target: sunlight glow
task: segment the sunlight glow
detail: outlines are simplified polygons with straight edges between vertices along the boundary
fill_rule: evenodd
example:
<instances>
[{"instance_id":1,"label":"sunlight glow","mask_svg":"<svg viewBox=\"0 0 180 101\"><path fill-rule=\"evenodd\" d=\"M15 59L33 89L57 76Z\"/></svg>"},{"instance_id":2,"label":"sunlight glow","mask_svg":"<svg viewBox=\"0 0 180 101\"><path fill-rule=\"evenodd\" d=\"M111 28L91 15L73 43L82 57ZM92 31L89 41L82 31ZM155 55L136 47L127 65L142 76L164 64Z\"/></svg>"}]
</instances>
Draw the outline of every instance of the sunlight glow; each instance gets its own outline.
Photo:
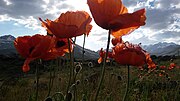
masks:
<instances>
[{"instance_id":1,"label":"sunlight glow","mask_svg":"<svg viewBox=\"0 0 180 101\"><path fill-rule=\"evenodd\" d=\"M6 4L7 5L11 5L12 3L8 0L3 0Z\"/></svg>"}]
</instances>

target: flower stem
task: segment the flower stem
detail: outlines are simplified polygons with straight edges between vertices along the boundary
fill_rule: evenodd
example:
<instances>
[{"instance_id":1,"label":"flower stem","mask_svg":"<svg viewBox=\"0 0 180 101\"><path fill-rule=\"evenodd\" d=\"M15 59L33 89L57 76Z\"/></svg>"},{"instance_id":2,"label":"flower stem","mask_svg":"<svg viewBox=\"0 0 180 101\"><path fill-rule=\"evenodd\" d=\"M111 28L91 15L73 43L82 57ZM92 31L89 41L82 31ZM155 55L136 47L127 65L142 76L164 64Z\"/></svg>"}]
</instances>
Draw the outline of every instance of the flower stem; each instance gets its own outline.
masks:
<instances>
[{"instance_id":1,"label":"flower stem","mask_svg":"<svg viewBox=\"0 0 180 101\"><path fill-rule=\"evenodd\" d=\"M72 76L73 79L75 75L74 72L75 67L74 66L74 50L72 50L71 57L72 61L72 65L73 71L72 69L72 74L73 78ZM76 38L77 37L74 37L73 45L74 44L75 46ZM73 80L73 84L75 82L74 78Z\"/></svg>"},{"instance_id":2,"label":"flower stem","mask_svg":"<svg viewBox=\"0 0 180 101\"><path fill-rule=\"evenodd\" d=\"M83 66L84 64L84 58L85 50L84 52L85 42L86 34L84 34L83 47L82 54L82 68ZM81 76L83 89L83 94L85 92L84 81L84 72L83 68L82 69L82 75Z\"/></svg>"},{"instance_id":3,"label":"flower stem","mask_svg":"<svg viewBox=\"0 0 180 101\"><path fill-rule=\"evenodd\" d=\"M101 76L99 84L97 90L95 97L95 100L93 101L97 101L97 99L100 89L101 86L104 78L105 71L105 67L108 54L110 41L111 30L109 30L108 36L108 40L107 45L105 57L103 62L103 66L101 72Z\"/></svg>"},{"instance_id":4,"label":"flower stem","mask_svg":"<svg viewBox=\"0 0 180 101\"><path fill-rule=\"evenodd\" d=\"M51 89L52 75L52 72L51 74L52 70L52 64L50 67L50 75L49 84L47 97L50 95Z\"/></svg>"},{"instance_id":5,"label":"flower stem","mask_svg":"<svg viewBox=\"0 0 180 101\"><path fill-rule=\"evenodd\" d=\"M75 69L74 62L74 50L72 50L72 65L73 69L72 72L73 78L72 76L73 82L74 84L76 79L76 74L74 73ZM72 101L76 101L77 96L75 95L77 94L76 90L76 86L75 85L74 94L74 100ZM73 43L75 46L76 38L75 36Z\"/></svg>"},{"instance_id":6,"label":"flower stem","mask_svg":"<svg viewBox=\"0 0 180 101\"><path fill-rule=\"evenodd\" d=\"M38 101L38 91L39 79L39 72L38 61L41 65L41 60L39 59L36 63L36 92L35 101Z\"/></svg>"},{"instance_id":7,"label":"flower stem","mask_svg":"<svg viewBox=\"0 0 180 101\"><path fill-rule=\"evenodd\" d=\"M68 37L67 41L68 39L68 48L69 52L70 66L70 75L67 88L66 94L67 96L68 92L71 82L71 80L72 76L71 78L72 74L72 67L73 69L72 64L72 59L71 52L70 39Z\"/></svg>"},{"instance_id":8,"label":"flower stem","mask_svg":"<svg viewBox=\"0 0 180 101\"><path fill-rule=\"evenodd\" d=\"M123 101L127 101L126 100L128 94L129 88L130 75L130 66L128 64L128 75L127 82L126 91L124 97L123 96Z\"/></svg>"},{"instance_id":9,"label":"flower stem","mask_svg":"<svg viewBox=\"0 0 180 101\"><path fill-rule=\"evenodd\" d=\"M82 54L83 52L82 57L82 64L84 64L84 58L85 50L84 52L85 41L86 35L84 33L84 38L83 45L83 49Z\"/></svg>"}]
</instances>

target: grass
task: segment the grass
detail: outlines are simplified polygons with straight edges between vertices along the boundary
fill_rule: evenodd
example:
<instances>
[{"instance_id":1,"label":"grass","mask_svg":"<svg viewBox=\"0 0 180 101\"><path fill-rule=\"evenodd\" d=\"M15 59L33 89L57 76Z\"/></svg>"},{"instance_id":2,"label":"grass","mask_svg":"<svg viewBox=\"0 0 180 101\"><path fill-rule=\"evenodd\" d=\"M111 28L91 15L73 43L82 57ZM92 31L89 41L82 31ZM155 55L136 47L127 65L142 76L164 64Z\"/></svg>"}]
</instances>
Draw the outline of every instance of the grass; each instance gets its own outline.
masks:
<instances>
[{"instance_id":1,"label":"grass","mask_svg":"<svg viewBox=\"0 0 180 101\"><path fill-rule=\"evenodd\" d=\"M166 70L157 69L152 72L147 74L147 69L140 70L136 67L130 66L130 84L129 93L127 97L127 101L178 101L180 98L180 87L179 89L180 83L180 69L175 67L172 71ZM1 74L1 79L4 78L0 84L0 101L32 101L35 96L36 87L35 84L35 74L24 74L24 76L7 78L7 74L3 74L3 77ZM99 96L98 97L98 101L122 101L125 92L127 80L127 66L120 66L116 64L114 65L107 65L106 69L105 78L102 84ZM97 66L89 69L87 66L83 66L83 72L84 78L82 79L82 70L77 76L76 82L77 94L77 101L84 99L88 99L84 101L93 101L99 80L101 67ZM64 96L66 94L67 84L68 86L69 68L65 67L58 70L55 62L53 65L55 72L55 76L51 78L53 79L53 84L50 95L51 96L57 92L61 92ZM50 74L46 71L44 72L40 67L40 73L41 71L39 82L39 92L38 101L43 101L47 97L49 84ZM162 61L160 65L167 65L171 62L167 61ZM173 61L178 65L180 65L180 58ZM160 73L164 71L166 71L166 75L159 76L159 72ZM84 84L85 85L81 84L83 79ZM143 77L146 73L147 75L144 77ZM141 76L144 79L140 79ZM72 92L73 94L73 87ZM33 71L30 72L33 73Z\"/></svg>"}]
</instances>

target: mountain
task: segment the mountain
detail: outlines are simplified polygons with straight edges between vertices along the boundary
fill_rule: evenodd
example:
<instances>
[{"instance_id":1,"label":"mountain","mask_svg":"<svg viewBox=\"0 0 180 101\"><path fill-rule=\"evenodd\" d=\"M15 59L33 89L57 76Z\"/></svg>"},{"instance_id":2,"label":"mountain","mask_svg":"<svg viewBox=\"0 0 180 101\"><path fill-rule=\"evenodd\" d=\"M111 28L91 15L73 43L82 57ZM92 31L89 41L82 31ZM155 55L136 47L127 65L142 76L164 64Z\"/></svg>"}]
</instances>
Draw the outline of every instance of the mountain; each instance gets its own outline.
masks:
<instances>
[{"instance_id":1,"label":"mountain","mask_svg":"<svg viewBox=\"0 0 180 101\"><path fill-rule=\"evenodd\" d=\"M6 36L1 36L0 39L0 54L3 55L1 54L6 55L8 55L13 53L17 53L16 52L13 42L15 39L15 37L11 35L4 35Z\"/></svg>"},{"instance_id":2,"label":"mountain","mask_svg":"<svg viewBox=\"0 0 180 101\"><path fill-rule=\"evenodd\" d=\"M87 60L93 60L98 59L99 55L98 53L89 49L85 49L84 51L85 51L84 55L84 59ZM74 50L75 53L74 56L79 59L82 59L83 48L81 46L77 45L75 45Z\"/></svg>"},{"instance_id":3,"label":"mountain","mask_svg":"<svg viewBox=\"0 0 180 101\"><path fill-rule=\"evenodd\" d=\"M15 37L11 35L3 35L5 36L1 36L0 39L0 40L5 41L14 41L15 39Z\"/></svg>"},{"instance_id":4,"label":"mountain","mask_svg":"<svg viewBox=\"0 0 180 101\"><path fill-rule=\"evenodd\" d=\"M143 48L144 49L150 53L152 55L162 56L169 55L169 56L172 55L176 55L176 56L180 55L180 45L174 43L160 42L152 45L146 45L142 46Z\"/></svg>"},{"instance_id":5,"label":"mountain","mask_svg":"<svg viewBox=\"0 0 180 101\"><path fill-rule=\"evenodd\" d=\"M180 55L180 45L178 45L174 43L158 42L160 43L158 43L151 45L146 45L142 46L144 50L148 51L151 55L163 56L166 55ZM15 37L11 35L7 35L3 36L0 36L0 55L5 55L9 56L13 55L17 53L15 48L13 42L15 39ZM86 60L93 59L98 59L99 55L98 52L93 51L89 49L85 49L84 59L88 59ZM83 51L82 53L83 48L81 46L77 45L75 45L74 50L74 55L76 59L81 59L82 57L82 55Z\"/></svg>"},{"instance_id":6,"label":"mountain","mask_svg":"<svg viewBox=\"0 0 180 101\"><path fill-rule=\"evenodd\" d=\"M4 35L6 36L1 36L0 39L0 55L5 55L9 57L10 56L13 54L16 54L17 53L15 48L13 42L15 39L15 37L11 35ZM93 59L98 59L99 55L97 52L87 49L85 49L84 59L88 59L86 60ZM76 59L81 59L82 57L82 52L83 48L81 46L77 45L75 45L74 50L74 55Z\"/></svg>"}]
</instances>

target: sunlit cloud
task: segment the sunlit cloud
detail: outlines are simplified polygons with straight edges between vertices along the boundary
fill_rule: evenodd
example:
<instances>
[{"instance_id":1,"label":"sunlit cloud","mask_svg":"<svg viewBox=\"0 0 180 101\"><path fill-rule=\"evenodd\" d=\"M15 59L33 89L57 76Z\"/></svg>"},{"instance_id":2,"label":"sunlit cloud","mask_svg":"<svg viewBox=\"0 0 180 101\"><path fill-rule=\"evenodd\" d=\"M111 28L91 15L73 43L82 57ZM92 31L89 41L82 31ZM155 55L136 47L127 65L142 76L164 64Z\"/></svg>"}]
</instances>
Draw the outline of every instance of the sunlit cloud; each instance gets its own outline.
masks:
<instances>
[{"instance_id":1,"label":"sunlit cloud","mask_svg":"<svg viewBox=\"0 0 180 101\"><path fill-rule=\"evenodd\" d=\"M6 4L7 5L11 5L12 3L8 0L3 0Z\"/></svg>"},{"instance_id":2,"label":"sunlit cloud","mask_svg":"<svg viewBox=\"0 0 180 101\"><path fill-rule=\"evenodd\" d=\"M176 34L180 32L180 1L178 0L171 0L171 2L168 1L170 0L123 0L123 4L127 7L129 12L131 13L137 10L142 8L146 8L146 14L147 16L146 25L142 27L128 35L124 36L123 35L123 40L128 41L135 43L151 44L162 41L167 42L174 42L178 44L180 44L179 39L180 41L180 39L175 37L173 41L173 37L168 38L169 33L172 36L176 36L178 35ZM37 33L46 34L46 30L45 29L41 27L41 24L37 17L40 17L45 20L46 19L54 20L58 17L59 17L61 13L63 13L67 11L72 11L83 10L89 13L92 18L89 8L87 4L87 0L28 0L3 0L1 1L0 2L0 24L13 21L12 27L13 26L22 26L31 30L37 31ZM86 43L86 47L90 49L90 48L94 47L93 50L97 50L101 47L105 48L107 43L106 38L108 34L108 31L101 28L92 20L91 25L92 23L93 27L87 39ZM77 38L77 44L82 44L83 40L83 36Z\"/></svg>"}]
</instances>

